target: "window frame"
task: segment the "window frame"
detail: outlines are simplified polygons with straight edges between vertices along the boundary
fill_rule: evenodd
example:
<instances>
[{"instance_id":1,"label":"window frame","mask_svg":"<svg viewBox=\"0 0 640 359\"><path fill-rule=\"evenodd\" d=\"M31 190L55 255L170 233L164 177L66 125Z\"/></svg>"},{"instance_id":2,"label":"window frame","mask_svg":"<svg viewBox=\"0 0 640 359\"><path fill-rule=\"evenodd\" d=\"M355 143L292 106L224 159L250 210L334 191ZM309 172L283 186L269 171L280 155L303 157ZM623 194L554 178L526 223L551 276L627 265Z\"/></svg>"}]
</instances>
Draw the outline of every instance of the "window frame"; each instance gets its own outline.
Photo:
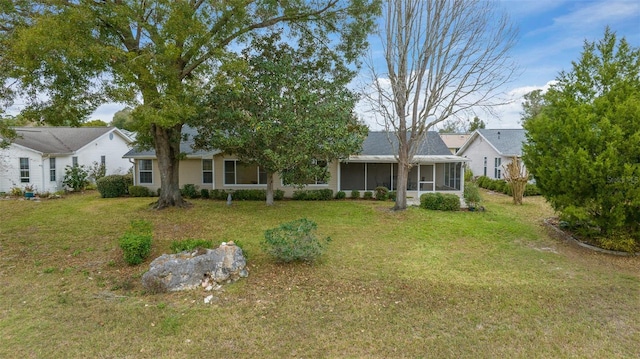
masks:
<instances>
[{"instance_id":1,"label":"window frame","mask_svg":"<svg viewBox=\"0 0 640 359\"><path fill-rule=\"evenodd\" d=\"M223 165L224 172L223 183L224 186L254 187L259 186L264 188L267 184L266 171L263 171L259 165L255 165L256 169L255 177L256 183L238 183L238 164L241 164L255 166L252 164L248 164L236 159L225 159ZM229 174L233 174L233 183L227 182ZM233 163L233 171L229 171L227 163ZM261 183L261 179L264 179L264 183Z\"/></svg>"},{"instance_id":2,"label":"window frame","mask_svg":"<svg viewBox=\"0 0 640 359\"><path fill-rule=\"evenodd\" d=\"M211 159L202 159L201 164L202 172L202 176L201 181L202 179L202 184L213 184L214 180L213 175L213 160ZM205 175L208 175L206 174L210 175L210 181L205 180ZM209 169L205 167L205 163L211 164L210 165Z\"/></svg>"},{"instance_id":3,"label":"window frame","mask_svg":"<svg viewBox=\"0 0 640 359\"><path fill-rule=\"evenodd\" d=\"M494 178L497 179L502 179L501 167L501 159L500 157L496 157L495 159L494 157Z\"/></svg>"},{"instance_id":4,"label":"window frame","mask_svg":"<svg viewBox=\"0 0 640 359\"><path fill-rule=\"evenodd\" d=\"M49 160L49 172L50 182L55 182L57 181L57 177L56 158L54 157L50 157Z\"/></svg>"},{"instance_id":5,"label":"window frame","mask_svg":"<svg viewBox=\"0 0 640 359\"><path fill-rule=\"evenodd\" d=\"M19 160L19 167L20 183L30 183L30 158L28 157L20 157Z\"/></svg>"},{"instance_id":6,"label":"window frame","mask_svg":"<svg viewBox=\"0 0 640 359\"><path fill-rule=\"evenodd\" d=\"M138 180L139 184L153 184L153 160L149 159L139 159L138 162ZM145 177L145 181L143 181L143 174L144 173L146 178L147 173L150 177L149 181L147 182ZM148 167L143 165L143 163L147 164L148 162Z\"/></svg>"}]
</instances>

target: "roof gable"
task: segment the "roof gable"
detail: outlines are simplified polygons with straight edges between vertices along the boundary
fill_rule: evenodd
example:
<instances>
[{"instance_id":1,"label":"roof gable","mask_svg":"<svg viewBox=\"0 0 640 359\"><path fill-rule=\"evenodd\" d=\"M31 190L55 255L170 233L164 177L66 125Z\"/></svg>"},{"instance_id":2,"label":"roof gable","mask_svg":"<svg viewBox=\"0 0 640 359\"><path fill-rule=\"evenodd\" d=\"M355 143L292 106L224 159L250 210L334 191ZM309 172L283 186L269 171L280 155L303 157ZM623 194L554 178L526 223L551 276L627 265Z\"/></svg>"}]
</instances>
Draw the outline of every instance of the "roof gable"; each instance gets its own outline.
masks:
<instances>
[{"instance_id":1,"label":"roof gable","mask_svg":"<svg viewBox=\"0 0 640 359\"><path fill-rule=\"evenodd\" d=\"M526 131L523 129L477 129L462 147L457 154L461 154L480 136L502 156L522 156L522 146L526 141Z\"/></svg>"},{"instance_id":2,"label":"roof gable","mask_svg":"<svg viewBox=\"0 0 640 359\"><path fill-rule=\"evenodd\" d=\"M14 129L18 136L12 142L27 148L46 154L69 154L74 153L100 137L110 132L118 132L128 143L130 140L127 136L120 133L116 128L110 127L18 127Z\"/></svg>"}]
</instances>

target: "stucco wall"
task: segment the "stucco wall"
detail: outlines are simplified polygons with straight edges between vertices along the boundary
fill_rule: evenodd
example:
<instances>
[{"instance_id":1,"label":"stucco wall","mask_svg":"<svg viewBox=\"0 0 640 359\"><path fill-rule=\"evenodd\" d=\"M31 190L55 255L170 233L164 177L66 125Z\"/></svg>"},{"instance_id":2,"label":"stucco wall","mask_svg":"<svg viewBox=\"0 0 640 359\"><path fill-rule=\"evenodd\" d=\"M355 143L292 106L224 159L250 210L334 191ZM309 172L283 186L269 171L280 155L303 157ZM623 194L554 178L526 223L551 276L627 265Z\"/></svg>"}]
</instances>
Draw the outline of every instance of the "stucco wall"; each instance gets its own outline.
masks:
<instances>
[{"instance_id":1,"label":"stucco wall","mask_svg":"<svg viewBox=\"0 0 640 359\"><path fill-rule=\"evenodd\" d=\"M490 178L495 178L495 158L501 158L501 164L505 165L510 162L511 159L507 157L499 155L495 149L487 142L481 136L477 136L472 143L468 146L464 152L459 155L468 158L472 161L469 164L474 176L484 176L484 157L487 157L487 167L486 176ZM501 171L504 172L504 168L501 167Z\"/></svg>"}]
</instances>

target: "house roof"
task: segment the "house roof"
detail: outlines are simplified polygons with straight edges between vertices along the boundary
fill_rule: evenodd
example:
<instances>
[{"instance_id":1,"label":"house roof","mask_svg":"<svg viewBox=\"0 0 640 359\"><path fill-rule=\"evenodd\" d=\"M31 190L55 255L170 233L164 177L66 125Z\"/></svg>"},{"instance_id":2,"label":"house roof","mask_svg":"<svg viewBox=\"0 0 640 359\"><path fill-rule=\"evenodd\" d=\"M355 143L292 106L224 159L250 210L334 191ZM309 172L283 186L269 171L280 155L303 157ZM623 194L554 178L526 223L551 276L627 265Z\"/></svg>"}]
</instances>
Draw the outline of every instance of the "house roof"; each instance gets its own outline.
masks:
<instances>
[{"instance_id":1,"label":"house roof","mask_svg":"<svg viewBox=\"0 0 640 359\"><path fill-rule=\"evenodd\" d=\"M46 154L71 154L79 150L100 137L110 132L116 132L128 142L132 140L114 127L14 127L17 137L11 142L18 145Z\"/></svg>"},{"instance_id":2,"label":"house roof","mask_svg":"<svg viewBox=\"0 0 640 359\"><path fill-rule=\"evenodd\" d=\"M180 152L185 154L189 157L198 157L214 155L220 153L220 150L207 151L203 150L194 150L194 138L197 134L197 129L184 125L181 132L183 136L180 145ZM142 150L134 148L125 154L122 158L155 158L155 149L150 149Z\"/></svg>"},{"instance_id":3,"label":"house roof","mask_svg":"<svg viewBox=\"0 0 640 359\"><path fill-rule=\"evenodd\" d=\"M454 149L461 148L471 135L467 133L440 133L439 135L444 142L447 147Z\"/></svg>"},{"instance_id":4,"label":"house roof","mask_svg":"<svg viewBox=\"0 0 640 359\"><path fill-rule=\"evenodd\" d=\"M456 154L461 154L479 137L481 137L495 149L497 153L503 156L522 156L522 146L526 141L526 133L524 129L477 129Z\"/></svg>"},{"instance_id":5,"label":"house roof","mask_svg":"<svg viewBox=\"0 0 640 359\"><path fill-rule=\"evenodd\" d=\"M374 131L369 133L362 146L362 150L359 154L359 156L391 156L397 154L398 144L398 138L391 133L380 131ZM446 155L451 155L451 152L436 131L428 131L426 138L420 145L415 155L427 156Z\"/></svg>"}]
</instances>

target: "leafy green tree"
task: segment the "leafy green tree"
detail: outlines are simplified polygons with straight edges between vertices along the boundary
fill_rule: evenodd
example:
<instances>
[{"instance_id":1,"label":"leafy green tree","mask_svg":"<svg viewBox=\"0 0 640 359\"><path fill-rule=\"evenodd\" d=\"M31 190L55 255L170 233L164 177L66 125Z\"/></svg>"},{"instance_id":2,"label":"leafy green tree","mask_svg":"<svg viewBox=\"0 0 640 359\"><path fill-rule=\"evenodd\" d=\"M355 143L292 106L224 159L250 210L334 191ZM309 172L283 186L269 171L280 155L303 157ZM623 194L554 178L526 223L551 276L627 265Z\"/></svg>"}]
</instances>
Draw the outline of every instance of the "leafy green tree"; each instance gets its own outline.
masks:
<instances>
[{"instance_id":1,"label":"leafy green tree","mask_svg":"<svg viewBox=\"0 0 640 359\"><path fill-rule=\"evenodd\" d=\"M136 131L135 125L135 121L133 117L133 108L127 107L117 112L113 115L113 118L110 125L118 128L130 131Z\"/></svg>"},{"instance_id":2,"label":"leafy green tree","mask_svg":"<svg viewBox=\"0 0 640 359\"><path fill-rule=\"evenodd\" d=\"M184 205L179 186L180 145L183 126L194 120L201 112L199 97L217 81L235 81L215 74L246 45L250 34L276 26L287 29L291 37L312 33L317 45L354 64L366 45L366 39L379 7L378 0L298 0L284 1L262 0L202 0L194 1L156 0L143 1L125 0L86 1L82 0L60 1L39 0L26 2L32 12L28 26L21 27L12 41L12 58L18 65L15 74L31 102L24 111L51 124L67 123L78 124L100 104L109 101L125 103L134 108L133 115L139 146L155 148L162 191L155 208Z\"/></svg>"},{"instance_id":3,"label":"leafy green tree","mask_svg":"<svg viewBox=\"0 0 640 359\"><path fill-rule=\"evenodd\" d=\"M475 116L473 120L469 123L468 131L466 132L472 132L478 129L483 129L487 126L486 125L483 120L482 121L479 117Z\"/></svg>"},{"instance_id":4,"label":"leafy green tree","mask_svg":"<svg viewBox=\"0 0 640 359\"><path fill-rule=\"evenodd\" d=\"M366 126L359 124L353 112L357 97L346 88L355 73L331 53L316 46L311 38L303 37L295 47L284 42L278 32L270 35L256 38L237 64L220 75L237 80L232 83L220 84L208 97L208 110L199 130L198 143L205 147L222 149L226 152L235 154L244 162L258 165L267 173L267 205L273 205L273 176L278 172L285 184L302 185L317 180L326 181L329 175L325 166L319 166L319 162L324 164L359 151L367 131Z\"/></svg>"},{"instance_id":5,"label":"leafy green tree","mask_svg":"<svg viewBox=\"0 0 640 359\"><path fill-rule=\"evenodd\" d=\"M522 104L523 110L521 113L521 122L524 123L530 119L534 118L539 115L544 107L545 103L544 96L541 89L537 89L524 95L524 100Z\"/></svg>"},{"instance_id":6,"label":"leafy green tree","mask_svg":"<svg viewBox=\"0 0 640 359\"><path fill-rule=\"evenodd\" d=\"M107 123L99 119L95 119L90 121L84 122L80 125L83 127L107 127L108 125Z\"/></svg>"},{"instance_id":7,"label":"leafy green tree","mask_svg":"<svg viewBox=\"0 0 640 359\"><path fill-rule=\"evenodd\" d=\"M457 120L451 119L453 120L448 120L442 123L441 128L437 131L440 133L455 133L459 132L459 128L460 122Z\"/></svg>"},{"instance_id":8,"label":"leafy green tree","mask_svg":"<svg viewBox=\"0 0 640 359\"><path fill-rule=\"evenodd\" d=\"M574 224L597 230L593 235L602 237L619 245L640 240L640 48L631 47L624 38L618 41L614 32L607 28L602 39L597 42L586 42L580 58L574 62L572 71L560 73L555 84L545 93L543 109L532 118L527 118L523 125L527 132L528 143L524 147L524 160L528 169L533 175L541 192L564 218Z\"/></svg>"}]
</instances>

